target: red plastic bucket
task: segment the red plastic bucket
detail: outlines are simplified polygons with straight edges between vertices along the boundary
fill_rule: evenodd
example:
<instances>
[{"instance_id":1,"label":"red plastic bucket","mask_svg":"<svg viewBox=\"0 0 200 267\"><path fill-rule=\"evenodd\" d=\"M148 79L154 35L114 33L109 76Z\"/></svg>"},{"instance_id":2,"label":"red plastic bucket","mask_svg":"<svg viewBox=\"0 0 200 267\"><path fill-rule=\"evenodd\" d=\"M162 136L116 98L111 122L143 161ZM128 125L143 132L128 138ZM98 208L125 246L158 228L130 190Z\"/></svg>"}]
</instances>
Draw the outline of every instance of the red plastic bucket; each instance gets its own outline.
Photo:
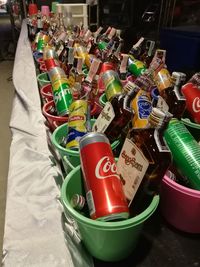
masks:
<instances>
[{"instance_id":1,"label":"red plastic bucket","mask_svg":"<svg viewBox=\"0 0 200 267\"><path fill-rule=\"evenodd\" d=\"M43 114L46 118L48 123L47 124L47 125L52 133L58 126L59 126L67 122L68 122L68 116L57 116L55 113L55 104L53 100L52 101L45 103L42 109Z\"/></svg>"},{"instance_id":2,"label":"red plastic bucket","mask_svg":"<svg viewBox=\"0 0 200 267\"><path fill-rule=\"evenodd\" d=\"M162 181L160 197L161 197L160 202L161 211L163 215L167 222L179 230L190 233L200 233L200 191L188 188L177 183L165 175Z\"/></svg>"},{"instance_id":3,"label":"red plastic bucket","mask_svg":"<svg viewBox=\"0 0 200 267\"><path fill-rule=\"evenodd\" d=\"M44 85L40 90L41 95L43 104L44 104L53 100L52 85L50 84L46 84L48 85Z\"/></svg>"}]
</instances>

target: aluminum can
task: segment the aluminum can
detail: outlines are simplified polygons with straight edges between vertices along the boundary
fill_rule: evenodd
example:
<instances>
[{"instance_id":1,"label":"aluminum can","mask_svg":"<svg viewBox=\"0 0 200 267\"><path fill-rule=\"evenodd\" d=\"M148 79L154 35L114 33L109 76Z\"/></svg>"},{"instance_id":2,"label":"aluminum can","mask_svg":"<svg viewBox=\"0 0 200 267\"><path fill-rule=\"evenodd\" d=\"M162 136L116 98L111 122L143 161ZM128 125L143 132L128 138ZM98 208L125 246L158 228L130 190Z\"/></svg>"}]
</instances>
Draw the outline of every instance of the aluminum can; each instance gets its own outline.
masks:
<instances>
[{"instance_id":1,"label":"aluminum can","mask_svg":"<svg viewBox=\"0 0 200 267\"><path fill-rule=\"evenodd\" d=\"M68 84L66 80L64 79L61 79L54 81L52 84L53 97L58 115L60 116L64 116L68 114L69 112L69 107L73 100L72 94Z\"/></svg>"},{"instance_id":2,"label":"aluminum can","mask_svg":"<svg viewBox=\"0 0 200 267\"><path fill-rule=\"evenodd\" d=\"M128 206L123 189L123 186L120 178L117 173L117 169L114 157L112 151L111 146L108 139L104 134L95 132L90 132L81 138L79 143L80 149L80 157L82 170L83 172L85 189L86 193L86 198L88 205L90 216L92 219L104 221L110 221L127 219L129 216L129 211Z\"/></svg>"},{"instance_id":3,"label":"aluminum can","mask_svg":"<svg viewBox=\"0 0 200 267\"><path fill-rule=\"evenodd\" d=\"M128 60L128 68L129 72L133 74L136 77L140 76L142 74L146 71L145 63L139 60L135 59L134 58L130 56Z\"/></svg>"},{"instance_id":4,"label":"aluminum can","mask_svg":"<svg viewBox=\"0 0 200 267\"><path fill-rule=\"evenodd\" d=\"M200 146L191 134L182 121L174 118L170 120L167 128L164 133L164 137L170 150L172 154L174 163L182 176L188 180L192 188L200 190Z\"/></svg>"},{"instance_id":5,"label":"aluminum can","mask_svg":"<svg viewBox=\"0 0 200 267\"><path fill-rule=\"evenodd\" d=\"M186 108L187 110L190 114L193 120L198 124L200 123L200 90L197 86L192 83L186 83L186 84L182 86L181 90L183 95L185 96L186 102Z\"/></svg>"},{"instance_id":6,"label":"aluminum can","mask_svg":"<svg viewBox=\"0 0 200 267\"><path fill-rule=\"evenodd\" d=\"M44 48L48 43L50 39L50 37L48 35L44 34L42 35L40 35L38 40L37 47L37 51L42 52L43 52Z\"/></svg>"},{"instance_id":7,"label":"aluminum can","mask_svg":"<svg viewBox=\"0 0 200 267\"><path fill-rule=\"evenodd\" d=\"M70 202L73 208L77 210L82 210L84 207L86 202L84 196L78 194L74 194L72 197Z\"/></svg>"},{"instance_id":8,"label":"aluminum can","mask_svg":"<svg viewBox=\"0 0 200 267\"><path fill-rule=\"evenodd\" d=\"M112 70L107 70L107 71L103 73L101 77L105 88L105 91L106 97L108 101L111 101L114 96L122 94L123 90L123 87L117 72L116 72Z\"/></svg>"},{"instance_id":9,"label":"aluminum can","mask_svg":"<svg viewBox=\"0 0 200 267\"><path fill-rule=\"evenodd\" d=\"M61 67L53 67L55 68L51 68L48 72L48 73L51 83L53 83L58 80L61 79L66 79L67 81L67 77L64 71Z\"/></svg>"},{"instance_id":10,"label":"aluminum can","mask_svg":"<svg viewBox=\"0 0 200 267\"><path fill-rule=\"evenodd\" d=\"M72 102L69 108L68 130L66 147L72 149L78 149L79 147L79 140L87 131L86 125L87 119L87 112L88 106L87 101L83 100L76 100Z\"/></svg>"}]
</instances>

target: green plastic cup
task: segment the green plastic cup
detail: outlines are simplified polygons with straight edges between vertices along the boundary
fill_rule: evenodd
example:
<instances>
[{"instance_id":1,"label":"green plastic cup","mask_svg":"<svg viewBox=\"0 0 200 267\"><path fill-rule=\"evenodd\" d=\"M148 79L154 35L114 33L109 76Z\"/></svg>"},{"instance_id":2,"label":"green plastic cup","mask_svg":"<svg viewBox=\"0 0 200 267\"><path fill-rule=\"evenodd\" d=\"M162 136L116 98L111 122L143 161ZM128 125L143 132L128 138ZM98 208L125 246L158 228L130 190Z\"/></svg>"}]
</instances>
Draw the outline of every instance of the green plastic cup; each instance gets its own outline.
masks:
<instances>
[{"instance_id":1,"label":"green plastic cup","mask_svg":"<svg viewBox=\"0 0 200 267\"><path fill-rule=\"evenodd\" d=\"M52 1L51 10L54 14L55 13L57 12L57 4L59 4L59 2L55 2L57 1L53 2Z\"/></svg>"},{"instance_id":2,"label":"green plastic cup","mask_svg":"<svg viewBox=\"0 0 200 267\"><path fill-rule=\"evenodd\" d=\"M37 76L37 80L39 85L39 89L41 89L44 85L51 84L49 77L47 72L44 72L38 75Z\"/></svg>"},{"instance_id":3,"label":"green plastic cup","mask_svg":"<svg viewBox=\"0 0 200 267\"><path fill-rule=\"evenodd\" d=\"M91 255L96 258L105 261L109 261L109 262L122 260L130 255L136 246L144 225L144 224L156 210L159 203L159 196L154 196L149 206L140 214L134 217L125 220L114 222L104 222L90 219L73 209L70 203L71 198L75 194L85 195L83 179L81 177L81 168L82 167L78 166L68 174L63 183L61 190L61 198L64 210L66 217L71 217L75 222L77 226L79 234L83 243Z\"/></svg>"},{"instance_id":4,"label":"green plastic cup","mask_svg":"<svg viewBox=\"0 0 200 267\"><path fill-rule=\"evenodd\" d=\"M192 135L196 140L198 143L200 140L200 124L197 124L190 121L190 119L186 118L182 118L181 120L184 124L188 130L189 130Z\"/></svg>"},{"instance_id":5,"label":"green plastic cup","mask_svg":"<svg viewBox=\"0 0 200 267\"><path fill-rule=\"evenodd\" d=\"M80 155L79 150L74 150L67 148L64 147L60 145L62 142L63 138L67 136L68 130L68 123L66 123L56 128L52 135L52 142L55 147L57 150L60 156L66 173L68 173L77 166L80 165ZM115 140L111 145L112 150L116 149L120 142L119 140ZM94 124L95 120L96 119L92 119L90 124Z\"/></svg>"}]
</instances>

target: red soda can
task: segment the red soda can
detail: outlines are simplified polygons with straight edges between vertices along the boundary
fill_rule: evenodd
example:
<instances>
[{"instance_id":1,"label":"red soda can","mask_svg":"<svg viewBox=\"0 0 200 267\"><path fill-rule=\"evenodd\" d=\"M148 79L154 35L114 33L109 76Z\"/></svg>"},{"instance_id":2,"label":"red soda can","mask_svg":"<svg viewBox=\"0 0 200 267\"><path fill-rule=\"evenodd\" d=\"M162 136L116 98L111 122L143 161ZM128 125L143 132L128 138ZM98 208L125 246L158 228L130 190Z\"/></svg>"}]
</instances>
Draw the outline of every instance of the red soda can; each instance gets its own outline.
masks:
<instances>
[{"instance_id":1,"label":"red soda can","mask_svg":"<svg viewBox=\"0 0 200 267\"><path fill-rule=\"evenodd\" d=\"M56 67L60 67L60 64L58 60L53 58L48 58L44 60L47 71L48 71L53 68Z\"/></svg>"},{"instance_id":2,"label":"red soda can","mask_svg":"<svg viewBox=\"0 0 200 267\"><path fill-rule=\"evenodd\" d=\"M191 116L194 121L195 122L199 124L200 122L200 90L197 86L192 83L189 82L182 86L181 90L183 95L185 96L186 100L186 108L188 112L189 112Z\"/></svg>"},{"instance_id":3,"label":"red soda can","mask_svg":"<svg viewBox=\"0 0 200 267\"><path fill-rule=\"evenodd\" d=\"M123 190L123 186L120 178L117 173L117 169L114 157L112 151L110 143L108 139L104 134L95 132L90 132L83 136L79 141L81 166L82 168L84 178L84 182L86 193L86 197L91 218L103 221L109 221L127 219L129 216L129 210L125 195Z\"/></svg>"}]
</instances>

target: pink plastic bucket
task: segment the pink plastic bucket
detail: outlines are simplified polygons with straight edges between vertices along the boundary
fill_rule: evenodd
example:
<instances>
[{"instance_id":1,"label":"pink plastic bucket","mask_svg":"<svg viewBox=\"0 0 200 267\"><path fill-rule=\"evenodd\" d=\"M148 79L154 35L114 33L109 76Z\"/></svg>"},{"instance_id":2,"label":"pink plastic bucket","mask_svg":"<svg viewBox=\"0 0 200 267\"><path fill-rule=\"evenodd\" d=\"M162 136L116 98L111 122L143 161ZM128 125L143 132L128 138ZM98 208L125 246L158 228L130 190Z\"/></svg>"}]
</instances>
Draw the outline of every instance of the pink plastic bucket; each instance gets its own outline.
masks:
<instances>
[{"instance_id":1,"label":"pink plastic bucket","mask_svg":"<svg viewBox=\"0 0 200 267\"><path fill-rule=\"evenodd\" d=\"M50 102L45 103L42 109L43 114L46 118L48 123L47 124L47 125L52 133L58 126L59 126L67 122L68 122L68 116L63 116L63 117L55 115L55 105L54 101L50 101Z\"/></svg>"},{"instance_id":2,"label":"pink plastic bucket","mask_svg":"<svg viewBox=\"0 0 200 267\"><path fill-rule=\"evenodd\" d=\"M161 197L160 205L162 214L167 222L179 230L190 233L200 233L200 191L188 188L177 183L165 175L162 181L160 197Z\"/></svg>"},{"instance_id":3,"label":"pink plastic bucket","mask_svg":"<svg viewBox=\"0 0 200 267\"><path fill-rule=\"evenodd\" d=\"M50 84L46 84L48 85L44 85L40 90L41 95L43 104L44 104L53 100L52 85Z\"/></svg>"}]
</instances>

